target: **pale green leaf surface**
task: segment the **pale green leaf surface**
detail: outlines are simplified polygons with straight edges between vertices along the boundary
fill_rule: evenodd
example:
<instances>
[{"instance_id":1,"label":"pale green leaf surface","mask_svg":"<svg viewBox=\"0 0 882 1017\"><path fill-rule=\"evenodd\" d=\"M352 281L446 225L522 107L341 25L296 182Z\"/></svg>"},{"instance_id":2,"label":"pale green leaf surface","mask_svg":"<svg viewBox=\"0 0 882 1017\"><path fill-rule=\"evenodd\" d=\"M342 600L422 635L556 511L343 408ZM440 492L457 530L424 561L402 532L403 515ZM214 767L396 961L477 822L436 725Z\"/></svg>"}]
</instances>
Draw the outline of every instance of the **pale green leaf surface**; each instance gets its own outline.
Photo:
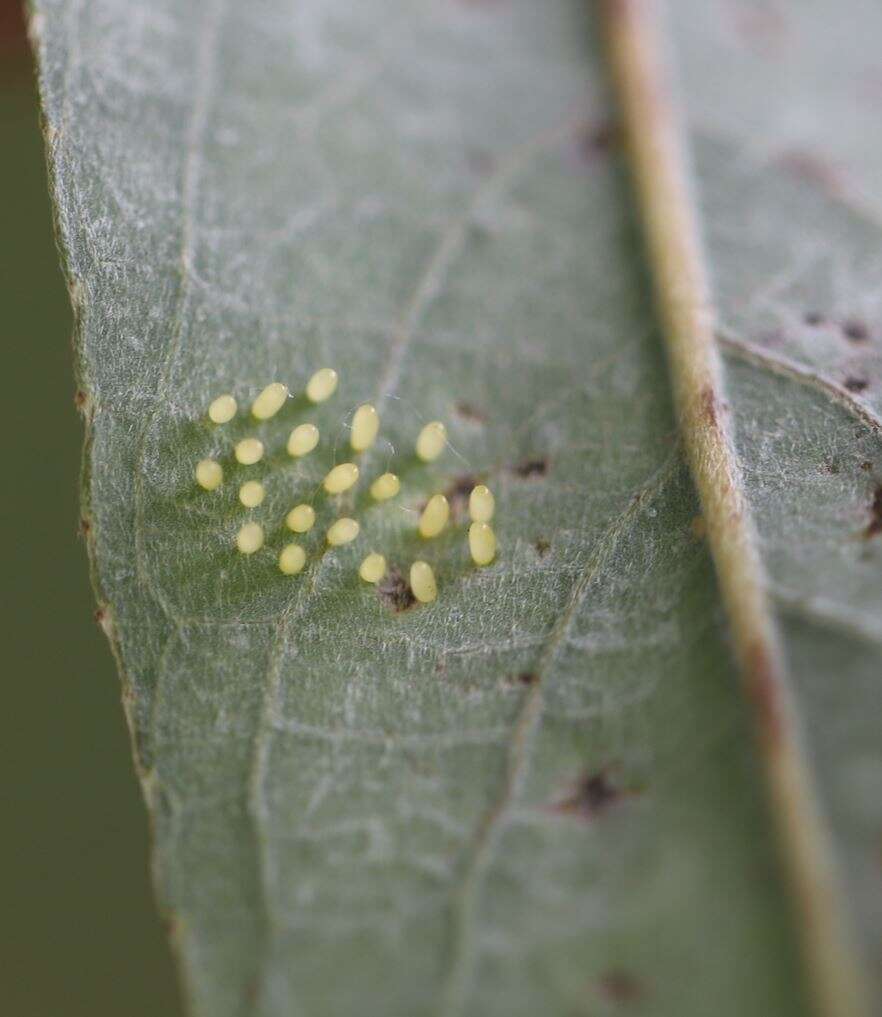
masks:
<instances>
[{"instance_id":1,"label":"pale green leaf surface","mask_svg":"<svg viewBox=\"0 0 882 1017\"><path fill-rule=\"evenodd\" d=\"M227 1015L511 1015L607 1013L629 987L635 1012L668 1015L802 1014L804 1005L787 902L708 554L692 525L698 507L676 441L666 375L622 159L586 141L610 116L597 37L579 0L491 3L324 2L190 5L38 0L36 26L59 226L78 317L79 373L91 423L85 494L97 583L119 655L137 757L155 823L157 876L194 1014ZM731 358L728 387L751 497L822 793L864 945L878 953L882 924L878 867L880 548L862 535L882 461L870 390L858 400L837 386L849 356L877 371L878 334L860 346L802 322L805 309L873 316L875 227L808 184L793 185L774 161L746 157L735 113L697 151L704 220ZM292 580L275 569L284 512L345 455L347 414L364 399L378 402L388 445L367 455L366 476L394 462L406 482L400 501L380 507L345 498L364 524L358 544L319 556L320 537L333 509L322 501L308 572ZM340 394L310 414L300 399L259 429L273 452L250 472L230 464L231 436L252 428L209 429L202 414L211 396L230 389L245 402L274 377L299 391L312 370L329 363L341 372ZM498 562L479 572L469 566L463 527L426 546L414 536L415 509L426 495L467 474L485 478L497 494ZM356 577L356 564L371 547L404 566L420 554L437 566L437 604L396 614ZM230 480L218 495L196 492L192 465L207 453L224 456L230 478L261 474L270 493L256 515L271 528L268 549L245 561L231 546L243 515ZM589 818L555 811L581 776L607 769L621 799ZM430 467L417 467L408 452L422 421L445 419L454 450ZM314 418L325 434L320 455L295 466L283 453L290 426ZM687 86L701 69L693 20L683 36ZM544 459L544 475L520 476L517 465Z\"/></svg>"}]
</instances>

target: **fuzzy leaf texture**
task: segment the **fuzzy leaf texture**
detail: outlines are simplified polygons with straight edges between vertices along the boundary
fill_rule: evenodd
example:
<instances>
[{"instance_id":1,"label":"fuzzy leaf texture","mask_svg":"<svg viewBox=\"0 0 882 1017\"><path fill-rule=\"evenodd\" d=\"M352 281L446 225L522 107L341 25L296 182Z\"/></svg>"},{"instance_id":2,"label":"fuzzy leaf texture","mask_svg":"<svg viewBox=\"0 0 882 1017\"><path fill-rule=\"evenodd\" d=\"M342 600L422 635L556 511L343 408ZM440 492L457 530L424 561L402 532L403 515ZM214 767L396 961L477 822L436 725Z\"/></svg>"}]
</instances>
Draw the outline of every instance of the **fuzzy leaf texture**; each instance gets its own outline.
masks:
<instances>
[{"instance_id":1,"label":"fuzzy leaf texture","mask_svg":"<svg viewBox=\"0 0 882 1017\"><path fill-rule=\"evenodd\" d=\"M626 1011L668 1017L804 1014L807 990L760 770L692 484L677 437L666 367L592 6L582 0L203 0L35 0L32 15L60 240L75 309L79 397L87 423L83 508L102 620L118 657L136 762L154 825L156 880L192 1014L214 1017L568 1017ZM729 409L823 813L831 829L848 914L877 990L882 939L882 649L882 339L878 115L882 99L882 12L868 0L852 3L846 20L832 1L676 0L669 18L726 361ZM331 462L346 460L350 411L367 400L380 409L381 441L361 458L363 483L336 506L362 521L358 542L320 554L321 538L335 507L322 499L304 574L284 577L276 567L285 511L312 493ZM470 565L460 498L453 497L454 525L433 542L415 536L416 511L430 493L466 487L478 478L496 493L497 561L482 570ZM272 379L298 393L321 366L339 370L339 393L313 410L297 396L271 421L209 426L204 411L212 397L231 390L244 406ZM358 562L372 549L403 568L420 556L436 568L438 601L402 610L357 577ZM234 550L243 477L264 480L267 547L247 559ZM452 447L431 466L409 454L420 426L444 420ZM284 453L289 428L307 419L321 427L321 448L299 462ZM212 494L195 488L193 465L208 454L223 459L228 479ZM365 496L366 481L390 467L402 475L402 494L379 506ZM231 463L233 439L261 434L269 454L256 468Z\"/></svg>"}]
</instances>

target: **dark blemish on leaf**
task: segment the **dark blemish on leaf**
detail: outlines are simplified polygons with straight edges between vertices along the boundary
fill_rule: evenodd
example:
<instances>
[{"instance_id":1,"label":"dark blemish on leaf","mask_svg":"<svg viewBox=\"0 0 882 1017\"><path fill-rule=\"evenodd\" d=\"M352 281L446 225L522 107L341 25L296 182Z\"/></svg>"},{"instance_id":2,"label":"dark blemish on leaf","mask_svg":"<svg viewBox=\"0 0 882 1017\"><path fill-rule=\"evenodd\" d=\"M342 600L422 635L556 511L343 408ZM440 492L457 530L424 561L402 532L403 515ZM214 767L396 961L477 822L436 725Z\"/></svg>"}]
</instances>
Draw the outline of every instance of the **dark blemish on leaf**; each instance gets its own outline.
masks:
<instances>
[{"instance_id":1,"label":"dark blemish on leaf","mask_svg":"<svg viewBox=\"0 0 882 1017\"><path fill-rule=\"evenodd\" d=\"M86 392L81 389L77 389L74 396L74 405L77 410L82 413L85 413L88 401L88 396Z\"/></svg>"},{"instance_id":2,"label":"dark blemish on leaf","mask_svg":"<svg viewBox=\"0 0 882 1017\"><path fill-rule=\"evenodd\" d=\"M618 124L612 121L605 121L595 124L583 124L578 128L575 138L575 149L579 162L583 165L591 165L600 157L608 153L621 142L621 131Z\"/></svg>"},{"instance_id":3,"label":"dark blemish on leaf","mask_svg":"<svg viewBox=\"0 0 882 1017\"><path fill-rule=\"evenodd\" d=\"M470 149L466 154L466 161L468 166L471 171L480 176L485 177L493 173L496 167L496 160L490 152L482 149Z\"/></svg>"},{"instance_id":4,"label":"dark blemish on leaf","mask_svg":"<svg viewBox=\"0 0 882 1017\"><path fill-rule=\"evenodd\" d=\"M468 231L470 238L479 243L484 241L491 236L491 230L487 223L472 219L468 225Z\"/></svg>"},{"instance_id":5,"label":"dark blemish on leaf","mask_svg":"<svg viewBox=\"0 0 882 1017\"><path fill-rule=\"evenodd\" d=\"M870 520L864 532L865 537L868 539L875 537L882 532L882 485L878 485L875 489L872 502L870 508Z\"/></svg>"},{"instance_id":6,"label":"dark blemish on leaf","mask_svg":"<svg viewBox=\"0 0 882 1017\"><path fill-rule=\"evenodd\" d=\"M702 416L708 425L712 427L717 427L717 406L715 392L711 386L707 386L702 389L700 397Z\"/></svg>"},{"instance_id":7,"label":"dark blemish on leaf","mask_svg":"<svg viewBox=\"0 0 882 1017\"><path fill-rule=\"evenodd\" d=\"M859 467L863 472L868 472L872 470L873 466L872 462L868 460L864 460L866 461L861 462Z\"/></svg>"},{"instance_id":8,"label":"dark blemish on leaf","mask_svg":"<svg viewBox=\"0 0 882 1017\"><path fill-rule=\"evenodd\" d=\"M416 603L416 599L407 581L398 567L392 565L386 575L377 585L377 593L381 601L392 610L397 613L405 611Z\"/></svg>"},{"instance_id":9,"label":"dark blemish on leaf","mask_svg":"<svg viewBox=\"0 0 882 1017\"><path fill-rule=\"evenodd\" d=\"M799 149L795 149L783 154L779 160L780 166L799 179L822 190L831 196L840 197L845 193L846 189L841 171L835 164L815 153Z\"/></svg>"},{"instance_id":10,"label":"dark blemish on leaf","mask_svg":"<svg viewBox=\"0 0 882 1017\"><path fill-rule=\"evenodd\" d=\"M486 416L469 402L458 402L455 407L456 413L463 419L476 424L484 424L486 421Z\"/></svg>"},{"instance_id":11,"label":"dark blemish on leaf","mask_svg":"<svg viewBox=\"0 0 882 1017\"><path fill-rule=\"evenodd\" d=\"M81 517L79 524L79 535L84 538L88 537L91 531L91 523L89 519L85 517Z\"/></svg>"},{"instance_id":12,"label":"dark blemish on leaf","mask_svg":"<svg viewBox=\"0 0 882 1017\"><path fill-rule=\"evenodd\" d=\"M817 327L825 323L825 317L819 312L815 311L812 311L807 313L802 317L805 324L811 327Z\"/></svg>"},{"instance_id":13,"label":"dark blemish on leaf","mask_svg":"<svg viewBox=\"0 0 882 1017\"><path fill-rule=\"evenodd\" d=\"M527 686L532 686L538 683L540 679L538 673L526 671L520 673L516 676L516 680L520 685Z\"/></svg>"},{"instance_id":14,"label":"dark blemish on leaf","mask_svg":"<svg viewBox=\"0 0 882 1017\"><path fill-rule=\"evenodd\" d=\"M844 384L845 388L851 392L856 393L862 392L868 388L869 382L867 379L851 376L845 379Z\"/></svg>"},{"instance_id":15,"label":"dark blemish on leaf","mask_svg":"<svg viewBox=\"0 0 882 1017\"><path fill-rule=\"evenodd\" d=\"M827 472L834 475L840 473L840 468L839 464L836 460L832 459L826 459L824 465Z\"/></svg>"},{"instance_id":16,"label":"dark blemish on leaf","mask_svg":"<svg viewBox=\"0 0 882 1017\"><path fill-rule=\"evenodd\" d=\"M260 980L258 975L255 975L250 978L245 987L244 996L245 1002L248 1007L253 1007L258 1001L260 990Z\"/></svg>"},{"instance_id":17,"label":"dark blemish on leaf","mask_svg":"<svg viewBox=\"0 0 882 1017\"><path fill-rule=\"evenodd\" d=\"M99 607L94 613L93 617L108 639L112 642L114 638L114 630L111 612L108 606L104 605Z\"/></svg>"},{"instance_id":18,"label":"dark blemish on leaf","mask_svg":"<svg viewBox=\"0 0 882 1017\"><path fill-rule=\"evenodd\" d=\"M549 462L547 458L531 458L522 461L513 467L513 472L519 476L525 478L544 476L547 474L549 467Z\"/></svg>"},{"instance_id":19,"label":"dark blemish on leaf","mask_svg":"<svg viewBox=\"0 0 882 1017\"><path fill-rule=\"evenodd\" d=\"M690 527L693 539L697 541L703 540L706 535L706 523L704 518L701 514L694 516L691 522Z\"/></svg>"},{"instance_id":20,"label":"dark blemish on leaf","mask_svg":"<svg viewBox=\"0 0 882 1017\"><path fill-rule=\"evenodd\" d=\"M574 785L568 795L551 806L551 811L558 814L574 816L586 821L594 819L631 792L624 791L611 781L608 770L604 769L592 774L586 774Z\"/></svg>"},{"instance_id":21,"label":"dark blemish on leaf","mask_svg":"<svg viewBox=\"0 0 882 1017\"><path fill-rule=\"evenodd\" d=\"M771 743L776 743L780 738L782 721L780 695L780 690L775 677L772 659L766 646L761 643L755 643L747 650L747 665L748 695L756 711L763 736Z\"/></svg>"},{"instance_id":22,"label":"dark blemish on leaf","mask_svg":"<svg viewBox=\"0 0 882 1017\"><path fill-rule=\"evenodd\" d=\"M604 14L609 18L623 18L627 16L632 5L632 0L603 0Z\"/></svg>"},{"instance_id":23,"label":"dark blemish on leaf","mask_svg":"<svg viewBox=\"0 0 882 1017\"><path fill-rule=\"evenodd\" d=\"M467 515L469 497L472 490L478 482L477 478L470 474L464 474L454 479L444 492L449 503L454 522Z\"/></svg>"},{"instance_id":24,"label":"dark blemish on leaf","mask_svg":"<svg viewBox=\"0 0 882 1017\"><path fill-rule=\"evenodd\" d=\"M788 36L788 26L781 12L770 5L743 4L739 3L731 6L735 29L744 43L754 49L764 58L772 58L780 49Z\"/></svg>"},{"instance_id":25,"label":"dark blemish on leaf","mask_svg":"<svg viewBox=\"0 0 882 1017\"><path fill-rule=\"evenodd\" d=\"M780 347L784 342L787 337L786 332L781 328L775 328L762 331L760 334L759 339L762 345L769 347Z\"/></svg>"},{"instance_id":26,"label":"dark blemish on leaf","mask_svg":"<svg viewBox=\"0 0 882 1017\"><path fill-rule=\"evenodd\" d=\"M608 1001L616 1003L636 1003L645 997L644 985L632 974L623 970L612 970L601 976L598 981L598 988L600 992Z\"/></svg>"},{"instance_id":27,"label":"dark blemish on leaf","mask_svg":"<svg viewBox=\"0 0 882 1017\"><path fill-rule=\"evenodd\" d=\"M843 334L849 341L859 343L866 342L870 336L870 331L867 325L863 322L854 318L845 320L842 325L842 330Z\"/></svg>"},{"instance_id":28,"label":"dark blemish on leaf","mask_svg":"<svg viewBox=\"0 0 882 1017\"><path fill-rule=\"evenodd\" d=\"M534 548L540 557L544 557L550 549L550 542L542 538L538 538L534 544Z\"/></svg>"}]
</instances>

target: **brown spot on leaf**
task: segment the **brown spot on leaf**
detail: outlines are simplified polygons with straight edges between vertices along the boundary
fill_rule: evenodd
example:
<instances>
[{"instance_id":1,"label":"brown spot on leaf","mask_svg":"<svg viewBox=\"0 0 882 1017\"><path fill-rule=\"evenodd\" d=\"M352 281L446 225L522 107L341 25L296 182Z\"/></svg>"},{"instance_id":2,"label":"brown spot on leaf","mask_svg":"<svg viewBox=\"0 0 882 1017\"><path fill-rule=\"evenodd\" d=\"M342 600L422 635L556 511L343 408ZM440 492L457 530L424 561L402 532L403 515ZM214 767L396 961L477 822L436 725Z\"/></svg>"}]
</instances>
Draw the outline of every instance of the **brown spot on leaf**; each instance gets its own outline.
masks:
<instances>
[{"instance_id":1,"label":"brown spot on leaf","mask_svg":"<svg viewBox=\"0 0 882 1017\"><path fill-rule=\"evenodd\" d=\"M82 413L85 413L88 401L88 395L83 389L77 389L74 396L74 405L77 410Z\"/></svg>"},{"instance_id":2,"label":"brown spot on leaf","mask_svg":"<svg viewBox=\"0 0 882 1017\"><path fill-rule=\"evenodd\" d=\"M246 984L244 992L245 1003L248 1007L252 1007L256 1005L258 1001L260 993L260 980L259 976L255 974L250 978Z\"/></svg>"},{"instance_id":3,"label":"brown spot on leaf","mask_svg":"<svg viewBox=\"0 0 882 1017\"><path fill-rule=\"evenodd\" d=\"M824 467L828 473L835 475L840 472L839 462L834 459L827 459L824 463Z\"/></svg>"},{"instance_id":4,"label":"brown spot on leaf","mask_svg":"<svg viewBox=\"0 0 882 1017\"><path fill-rule=\"evenodd\" d=\"M474 173L482 177L487 176L493 173L496 167L496 161L493 155L488 151L481 149L470 149L466 154L466 160L469 167Z\"/></svg>"},{"instance_id":5,"label":"brown spot on leaf","mask_svg":"<svg viewBox=\"0 0 882 1017\"><path fill-rule=\"evenodd\" d=\"M85 517L81 517L79 524L79 535L84 538L88 537L91 531L91 523L89 519Z\"/></svg>"},{"instance_id":6,"label":"brown spot on leaf","mask_svg":"<svg viewBox=\"0 0 882 1017\"><path fill-rule=\"evenodd\" d=\"M701 541L705 538L707 530L705 520L703 516L699 514L692 518L690 529L692 533L693 539L697 541Z\"/></svg>"},{"instance_id":7,"label":"brown spot on leaf","mask_svg":"<svg viewBox=\"0 0 882 1017\"><path fill-rule=\"evenodd\" d=\"M870 520L864 532L865 537L868 539L875 537L882 532L882 485L877 485L875 489L870 507Z\"/></svg>"},{"instance_id":8,"label":"brown spot on leaf","mask_svg":"<svg viewBox=\"0 0 882 1017\"><path fill-rule=\"evenodd\" d=\"M513 467L513 472L519 476L525 478L530 478L544 476L547 474L549 467L548 459L544 457L527 458Z\"/></svg>"},{"instance_id":9,"label":"brown spot on leaf","mask_svg":"<svg viewBox=\"0 0 882 1017\"><path fill-rule=\"evenodd\" d=\"M869 382L867 379L854 376L850 376L844 380L844 386L849 392L858 393L862 392L868 388Z\"/></svg>"},{"instance_id":10,"label":"brown spot on leaf","mask_svg":"<svg viewBox=\"0 0 882 1017\"><path fill-rule=\"evenodd\" d=\"M779 52L788 35L788 25L781 11L771 4L749 4L737 3L730 6L735 29L744 43L766 58L771 58Z\"/></svg>"},{"instance_id":11,"label":"brown spot on leaf","mask_svg":"<svg viewBox=\"0 0 882 1017\"><path fill-rule=\"evenodd\" d=\"M456 412L462 419L475 424L482 424L486 423L486 416L472 404L464 401L459 401L455 407Z\"/></svg>"},{"instance_id":12,"label":"brown spot on leaf","mask_svg":"<svg viewBox=\"0 0 882 1017\"><path fill-rule=\"evenodd\" d=\"M598 981L598 988L602 996L611 1002L625 1004L638 1002L645 997L645 990L641 981L631 973L620 969L614 969L603 974Z\"/></svg>"},{"instance_id":13,"label":"brown spot on leaf","mask_svg":"<svg viewBox=\"0 0 882 1017\"><path fill-rule=\"evenodd\" d=\"M834 163L816 153L800 149L794 149L783 154L779 161L781 166L798 178L814 186L835 197L841 197L846 190L842 172Z\"/></svg>"},{"instance_id":14,"label":"brown spot on leaf","mask_svg":"<svg viewBox=\"0 0 882 1017\"><path fill-rule=\"evenodd\" d=\"M538 673L530 671L525 671L518 674L516 678L517 683L524 686L531 686L537 684L540 679Z\"/></svg>"},{"instance_id":15,"label":"brown spot on leaf","mask_svg":"<svg viewBox=\"0 0 882 1017\"><path fill-rule=\"evenodd\" d=\"M703 418L708 425L715 428L717 425L717 405L715 392L712 387L708 385L703 388L700 395L701 413Z\"/></svg>"},{"instance_id":16,"label":"brown spot on leaf","mask_svg":"<svg viewBox=\"0 0 882 1017\"><path fill-rule=\"evenodd\" d=\"M602 7L604 16L610 19L617 18L625 18L632 14L633 0L602 0Z\"/></svg>"},{"instance_id":17,"label":"brown spot on leaf","mask_svg":"<svg viewBox=\"0 0 882 1017\"><path fill-rule=\"evenodd\" d=\"M543 538L538 538L533 545L540 557L544 557L550 549L550 542Z\"/></svg>"},{"instance_id":18,"label":"brown spot on leaf","mask_svg":"<svg viewBox=\"0 0 882 1017\"><path fill-rule=\"evenodd\" d=\"M866 460L861 462L859 467L862 471L867 472L871 471L873 467L872 461Z\"/></svg>"},{"instance_id":19,"label":"brown spot on leaf","mask_svg":"<svg viewBox=\"0 0 882 1017\"><path fill-rule=\"evenodd\" d=\"M764 643L754 643L747 651L747 671L748 695L756 711L761 733L771 743L776 743L780 737L782 720L781 714L780 690L775 674L775 668L771 654Z\"/></svg>"},{"instance_id":20,"label":"brown spot on leaf","mask_svg":"<svg viewBox=\"0 0 882 1017\"><path fill-rule=\"evenodd\" d=\"M591 774L585 774L571 789L567 795L551 806L551 811L558 814L573 816L586 821L594 819L631 792L626 792L612 782L608 770L604 769Z\"/></svg>"},{"instance_id":21,"label":"brown spot on leaf","mask_svg":"<svg viewBox=\"0 0 882 1017\"><path fill-rule=\"evenodd\" d=\"M407 581L398 567L393 565L389 569L384 577L377 585L377 593L383 603L393 611L397 613L405 611L416 603L416 599Z\"/></svg>"},{"instance_id":22,"label":"brown spot on leaf","mask_svg":"<svg viewBox=\"0 0 882 1017\"><path fill-rule=\"evenodd\" d=\"M867 325L859 319L852 318L843 322L842 327L843 334L849 341L857 343L866 342L870 336L870 331Z\"/></svg>"},{"instance_id":23,"label":"brown spot on leaf","mask_svg":"<svg viewBox=\"0 0 882 1017\"><path fill-rule=\"evenodd\" d=\"M577 130L575 137L575 153L578 160L582 165L591 165L600 157L606 154L621 143L621 131L618 124L608 119L599 123L581 125Z\"/></svg>"}]
</instances>

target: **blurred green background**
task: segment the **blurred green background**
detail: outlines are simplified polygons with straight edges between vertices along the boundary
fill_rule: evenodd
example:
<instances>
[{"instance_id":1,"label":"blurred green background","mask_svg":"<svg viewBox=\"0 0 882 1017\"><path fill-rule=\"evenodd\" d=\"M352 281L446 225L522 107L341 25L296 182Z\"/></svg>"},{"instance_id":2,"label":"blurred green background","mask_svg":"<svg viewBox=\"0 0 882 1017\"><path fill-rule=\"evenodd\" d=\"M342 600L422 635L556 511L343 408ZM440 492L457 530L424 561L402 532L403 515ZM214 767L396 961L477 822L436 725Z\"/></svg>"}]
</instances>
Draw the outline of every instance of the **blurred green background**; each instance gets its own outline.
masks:
<instances>
[{"instance_id":1,"label":"blurred green background","mask_svg":"<svg viewBox=\"0 0 882 1017\"><path fill-rule=\"evenodd\" d=\"M5 733L0 741L4 819L0 845L3 908L0 972L0 1012L11 1017L135 1017L180 1014L175 975L153 902L148 865L148 828L131 758L114 663L105 640L93 621L94 606L84 546L77 536L79 462L82 431L73 403L70 310L54 244L32 66L18 3L0 0L0 181L3 198L0 269L5 361L3 403L7 478L3 495L2 628Z\"/></svg>"}]
</instances>

